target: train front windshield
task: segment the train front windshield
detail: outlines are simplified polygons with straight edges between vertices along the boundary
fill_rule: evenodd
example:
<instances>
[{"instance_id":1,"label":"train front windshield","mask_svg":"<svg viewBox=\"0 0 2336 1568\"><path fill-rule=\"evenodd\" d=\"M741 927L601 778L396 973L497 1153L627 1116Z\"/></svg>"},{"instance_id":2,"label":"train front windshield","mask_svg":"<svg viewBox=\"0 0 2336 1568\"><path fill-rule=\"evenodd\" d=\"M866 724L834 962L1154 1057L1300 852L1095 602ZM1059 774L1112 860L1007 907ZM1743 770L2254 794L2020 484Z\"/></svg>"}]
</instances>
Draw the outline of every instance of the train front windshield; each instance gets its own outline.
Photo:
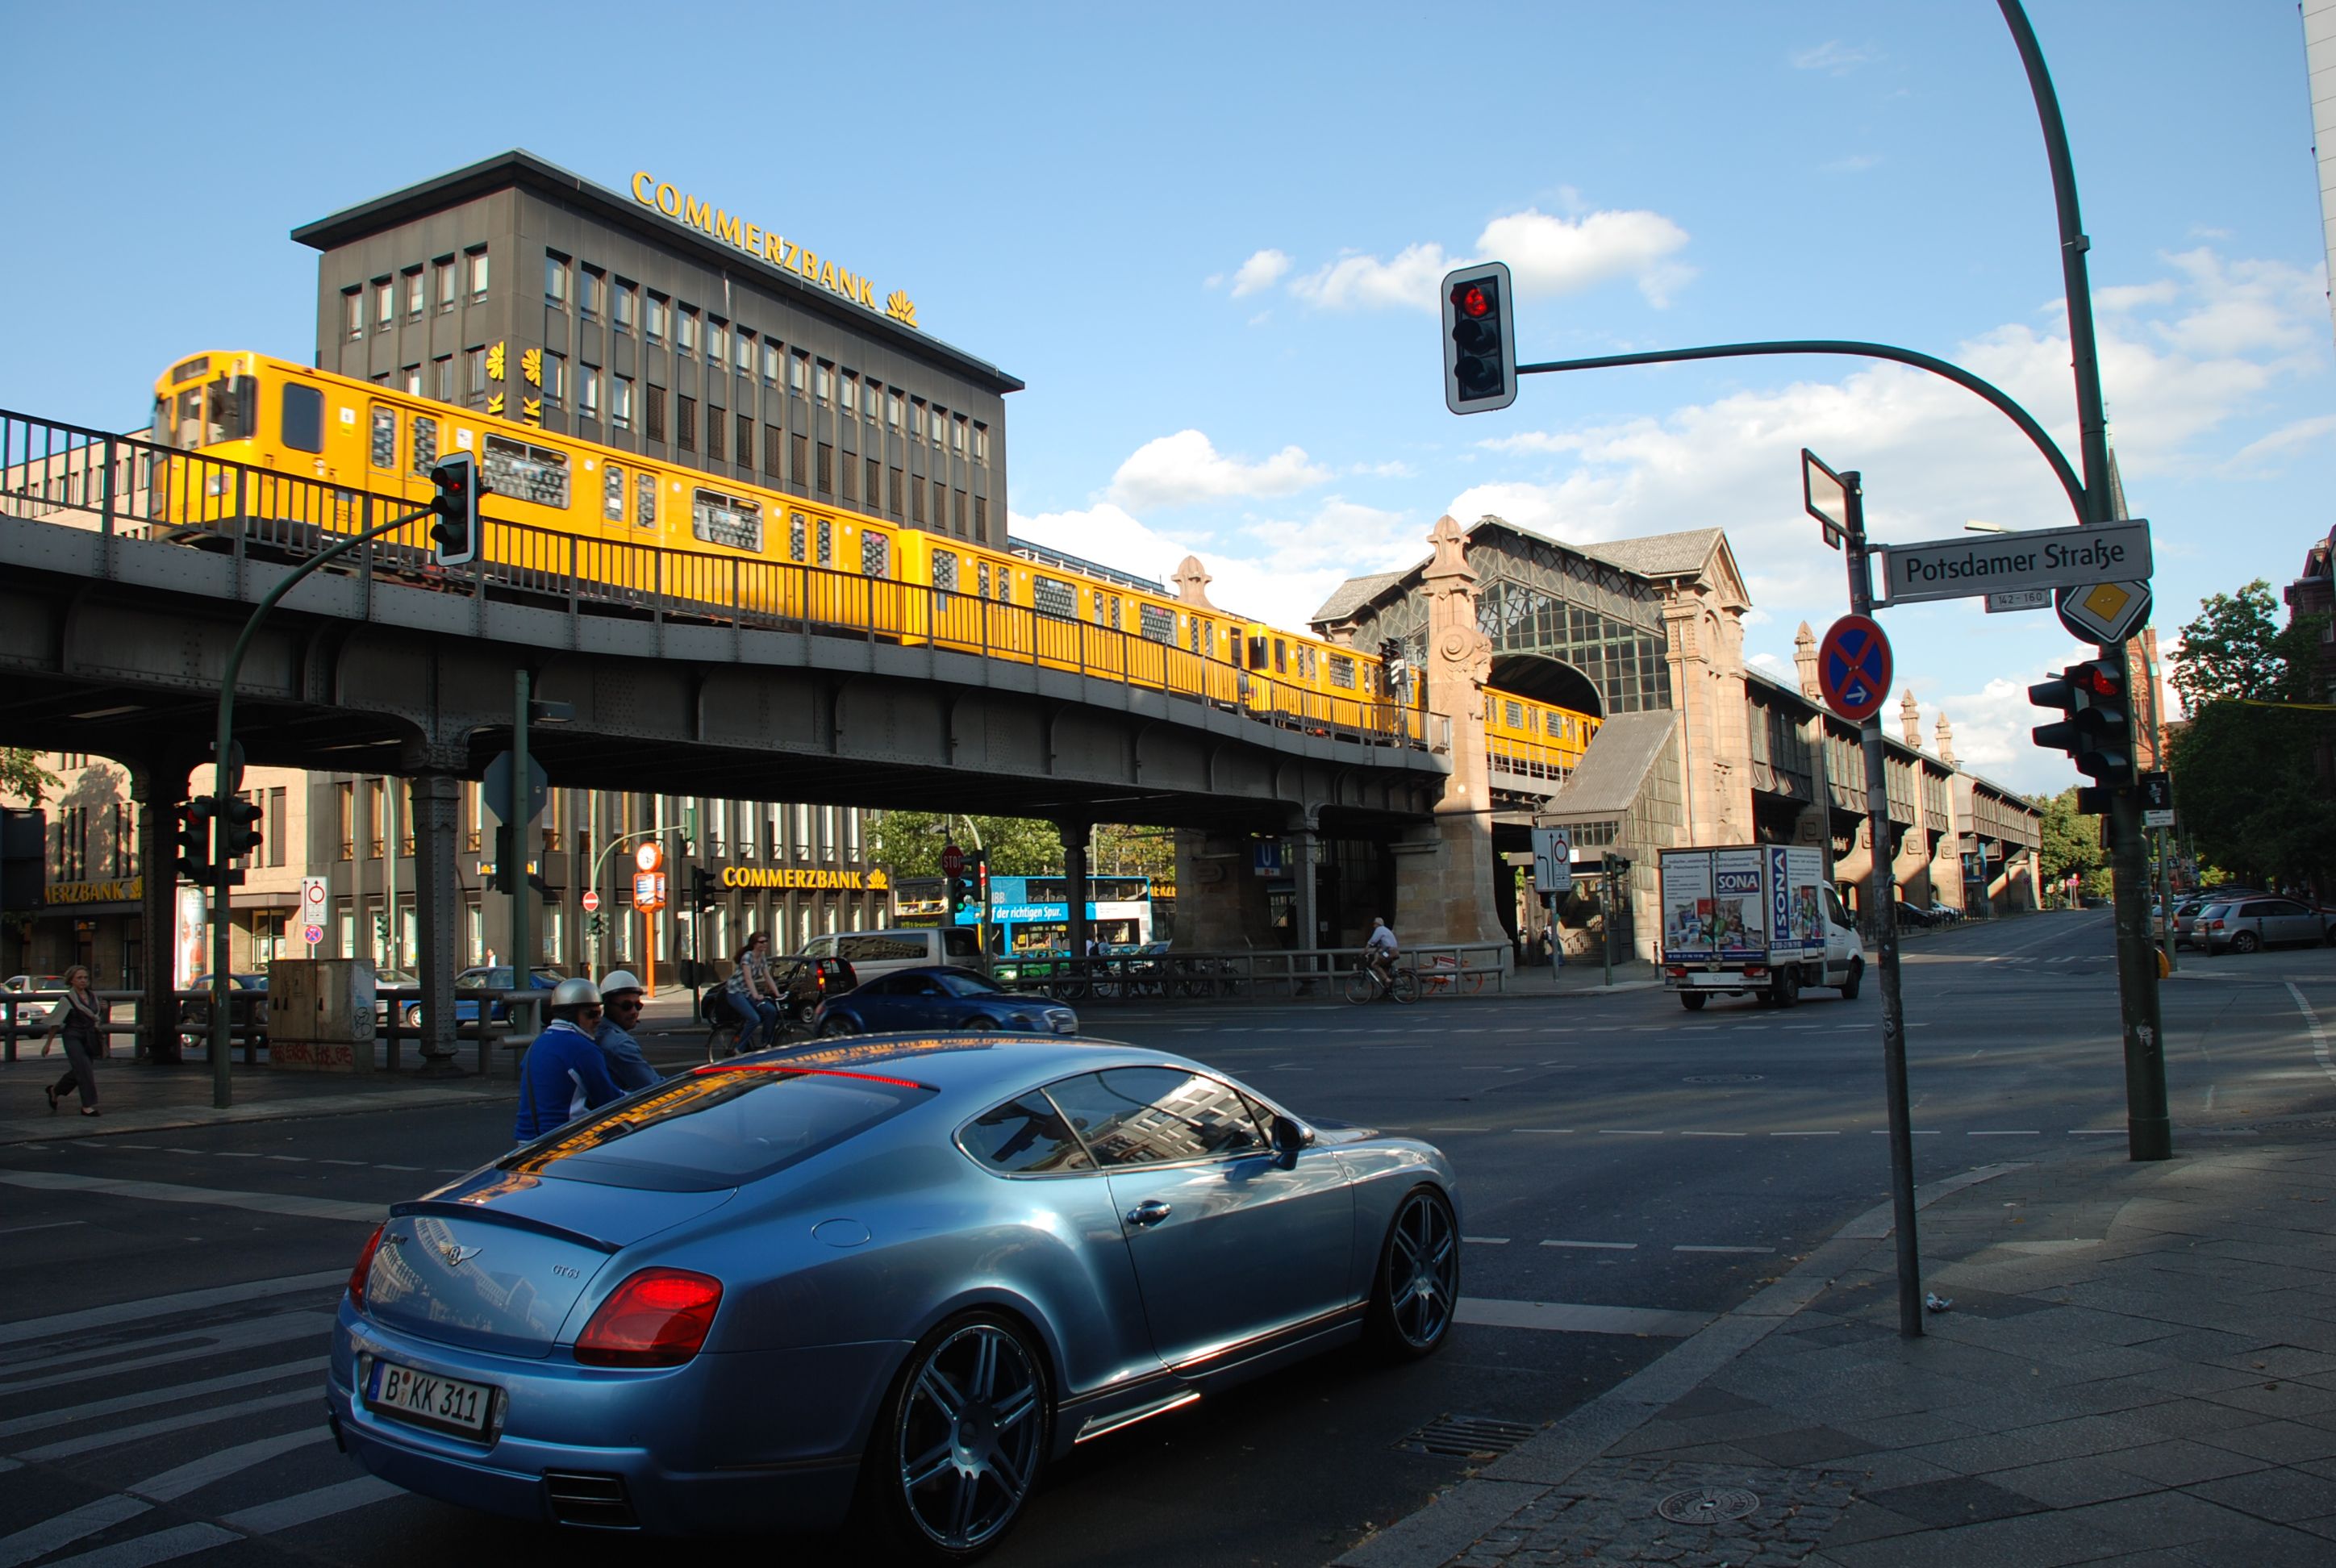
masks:
<instances>
[{"instance_id":1,"label":"train front windshield","mask_svg":"<svg viewBox=\"0 0 2336 1568\"><path fill-rule=\"evenodd\" d=\"M153 439L160 444L185 452L250 437L256 426L257 382L250 376L218 376L201 385L157 393L153 414Z\"/></svg>"}]
</instances>

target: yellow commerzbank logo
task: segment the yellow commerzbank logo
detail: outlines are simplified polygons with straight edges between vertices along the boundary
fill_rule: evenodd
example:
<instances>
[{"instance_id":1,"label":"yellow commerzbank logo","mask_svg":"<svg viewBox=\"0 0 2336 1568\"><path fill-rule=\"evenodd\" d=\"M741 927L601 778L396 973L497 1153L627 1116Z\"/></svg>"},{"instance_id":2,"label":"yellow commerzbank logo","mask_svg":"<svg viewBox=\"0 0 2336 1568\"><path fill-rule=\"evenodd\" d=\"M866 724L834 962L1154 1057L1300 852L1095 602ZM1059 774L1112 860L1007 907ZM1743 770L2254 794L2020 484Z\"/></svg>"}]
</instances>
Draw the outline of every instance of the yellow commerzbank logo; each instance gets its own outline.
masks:
<instances>
[{"instance_id":1,"label":"yellow commerzbank logo","mask_svg":"<svg viewBox=\"0 0 2336 1568\"><path fill-rule=\"evenodd\" d=\"M830 890L881 891L890 888L887 875L881 868L867 872L744 866L725 866L720 874L720 884L726 889Z\"/></svg>"},{"instance_id":2,"label":"yellow commerzbank logo","mask_svg":"<svg viewBox=\"0 0 2336 1568\"><path fill-rule=\"evenodd\" d=\"M658 182L645 170L634 175L630 190L637 201L718 240L871 310L881 309L887 317L912 329L918 326L915 304L903 293L895 289L880 307L872 281L782 236L709 205L696 195L678 191L672 184Z\"/></svg>"}]
</instances>

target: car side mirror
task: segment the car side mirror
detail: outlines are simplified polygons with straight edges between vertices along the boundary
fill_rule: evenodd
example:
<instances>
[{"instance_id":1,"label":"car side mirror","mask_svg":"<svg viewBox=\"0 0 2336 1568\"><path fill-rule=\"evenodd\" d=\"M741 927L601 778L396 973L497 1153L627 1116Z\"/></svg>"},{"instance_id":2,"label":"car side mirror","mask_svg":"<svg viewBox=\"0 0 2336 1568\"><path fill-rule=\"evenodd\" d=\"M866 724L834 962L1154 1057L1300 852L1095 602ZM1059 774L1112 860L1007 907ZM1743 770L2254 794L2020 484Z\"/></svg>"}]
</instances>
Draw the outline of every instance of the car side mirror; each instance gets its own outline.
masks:
<instances>
[{"instance_id":1,"label":"car side mirror","mask_svg":"<svg viewBox=\"0 0 2336 1568\"><path fill-rule=\"evenodd\" d=\"M1299 1153L1310 1139L1310 1135L1293 1119L1286 1115L1275 1115L1270 1129L1272 1145L1278 1160L1287 1168L1293 1165Z\"/></svg>"}]
</instances>

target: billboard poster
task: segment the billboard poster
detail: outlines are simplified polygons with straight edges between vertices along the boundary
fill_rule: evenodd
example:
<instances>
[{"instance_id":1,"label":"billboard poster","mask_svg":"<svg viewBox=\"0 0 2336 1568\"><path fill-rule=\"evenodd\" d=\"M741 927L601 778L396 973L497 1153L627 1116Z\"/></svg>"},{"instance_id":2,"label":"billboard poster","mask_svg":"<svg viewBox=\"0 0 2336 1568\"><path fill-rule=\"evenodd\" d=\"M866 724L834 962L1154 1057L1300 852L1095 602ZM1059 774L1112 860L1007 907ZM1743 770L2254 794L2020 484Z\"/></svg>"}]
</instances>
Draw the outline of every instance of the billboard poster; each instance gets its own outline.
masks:
<instances>
[{"instance_id":1,"label":"billboard poster","mask_svg":"<svg viewBox=\"0 0 2336 1568\"><path fill-rule=\"evenodd\" d=\"M207 924L207 894L200 888L182 887L176 889L173 953L173 982L175 989L191 989L198 977L207 969L204 940Z\"/></svg>"},{"instance_id":2,"label":"billboard poster","mask_svg":"<svg viewBox=\"0 0 2336 1568\"><path fill-rule=\"evenodd\" d=\"M1663 950L1666 959L1673 960L1708 959L1716 957L1713 936L1712 855L1706 853L1665 854L1661 862L1661 894L1663 912Z\"/></svg>"},{"instance_id":3,"label":"billboard poster","mask_svg":"<svg viewBox=\"0 0 2336 1568\"><path fill-rule=\"evenodd\" d=\"M1805 954L1822 953L1825 941L1820 888L1822 867L1816 850L1799 847L1773 847L1767 851L1771 862L1771 892L1777 947L1798 949Z\"/></svg>"},{"instance_id":4,"label":"billboard poster","mask_svg":"<svg viewBox=\"0 0 2336 1568\"><path fill-rule=\"evenodd\" d=\"M1714 852L1711 857L1712 887L1709 946L1716 948L1724 960L1764 960L1768 953L1769 916L1762 875L1763 852L1758 848Z\"/></svg>"}]
</instances>

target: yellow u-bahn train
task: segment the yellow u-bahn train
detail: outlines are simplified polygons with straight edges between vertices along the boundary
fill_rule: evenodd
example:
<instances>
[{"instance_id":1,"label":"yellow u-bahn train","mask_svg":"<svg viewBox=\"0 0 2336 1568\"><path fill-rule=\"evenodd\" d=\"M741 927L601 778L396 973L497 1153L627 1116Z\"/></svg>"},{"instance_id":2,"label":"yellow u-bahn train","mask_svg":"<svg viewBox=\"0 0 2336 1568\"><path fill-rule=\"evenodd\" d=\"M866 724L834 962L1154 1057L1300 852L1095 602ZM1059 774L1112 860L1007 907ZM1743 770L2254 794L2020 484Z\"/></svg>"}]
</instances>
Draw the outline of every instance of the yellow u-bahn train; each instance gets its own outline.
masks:
<instances>
[{"instance_id":1,"label":"yellow u-bahn train","mask_svg":"<svg viewBox=\"0 0 2336 1568\"><path fill-rule=\"evenodd\" d=\"M1227 708L1323 733L1398 738L1421 735L1419 682L1390 683L1379 657L1232 614L1199 609L1169 595L836 507L244 350L191 355L170 365L154 384L154 441L170 450L151 481L155 520L184 539L258 519L353 531L352 497L383 495L419 510L434 496L429 471L444 454L472 453L488 485L479 552L490 567L521 579L576 577L675 603L862 628L882 638L1019 659L1204 698ZM1487 720L1520 712L1510 743L1571 769L1596 719L1506 694L1488 694ZM391 541L423 550L424 524L416 521ZM332 495L333 517L310 515Z\"/></svg>"}]
</instances>

